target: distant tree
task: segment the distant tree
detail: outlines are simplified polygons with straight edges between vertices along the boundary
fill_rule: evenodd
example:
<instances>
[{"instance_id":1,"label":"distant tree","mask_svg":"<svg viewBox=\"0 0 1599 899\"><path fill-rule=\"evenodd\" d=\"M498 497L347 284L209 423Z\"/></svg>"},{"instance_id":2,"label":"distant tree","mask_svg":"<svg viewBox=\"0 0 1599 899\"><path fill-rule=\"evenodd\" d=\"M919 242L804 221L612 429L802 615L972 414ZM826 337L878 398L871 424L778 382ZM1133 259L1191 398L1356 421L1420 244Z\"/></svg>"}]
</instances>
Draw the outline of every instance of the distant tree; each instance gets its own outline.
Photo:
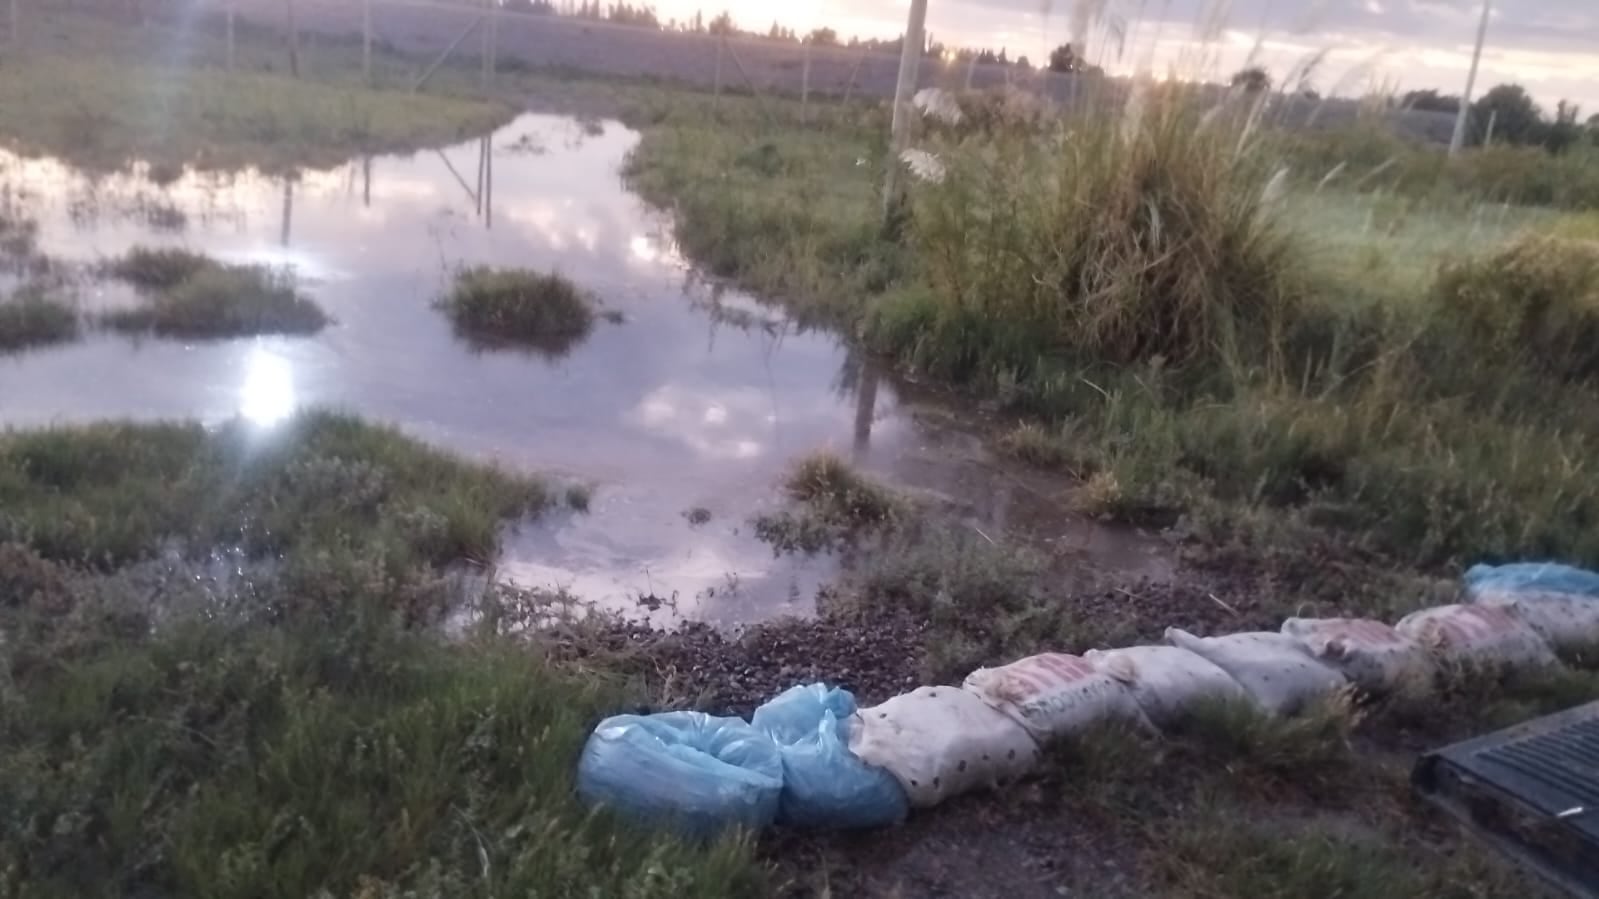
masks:
<instances>
[{"instance_id":1,"label":"distant tree","mask_svg":"<svg viewBox=\"0 0 1599 899\"><path fill-rule=\"evenodd\" d=\"M1410 91L1403 95L1400 103L1403 107L1420 111L1448 113L1453 114L1458 112L1460 101L1460 96L1442 94L1434 89Z\"/></svg>"},{"instance_id":2,"label":"distant tree","mask_svg":"<svg viewBox=\"0 0 1599 899\"><path fill-rule=\"evenodd\" d=\"M1033 67L1028 57L1024 55L1017 58L1015 65L1018 68L1024 70L1031 70Z\"/></svg>"},{"instance_id":3,"label":"distant tree","mask_svg":"<svg viewBox=\"0 0 1599 899\"><path fill-rule=\"evenodd\" d=\"M736 28L731 17L729 12L723 11L710 22L708 29L711 34L722 35L732 35L736 33Z\"/></svg>"},{"instance_id":4,"label":"distant tree","mask_svg":"<svg viewBox=\"0 0 1599 899\"><path fill-rule=\"evenodd\" d=\"M1051 53L1049 59L1049 69L1054 72L1067 73L1075 73L1082 72L1085 68L1085 62L1075 49L1072 44L1068 43L1055 48Z\"/></svg>"},{"instance_id":5,"label":"distant tree","mask_svg":"<svg viewBox=\"0 0 1599 899\"><path fill-rule=\"evenodd\" d=\"M804 39L805 43L818 46L839 46L840 42L837 32L833 28L822 27L812 30Z\"/></svg>"},{"instance_id":6,"label":"distant tree","mask_svg":"<svg viewBox=\"0 0 1599 899\"><path fill-rule=\"evenodd\" d=\"M1478 141L1486 140L1491 122L1493 140L1516 144L1542 144L1547 128L1540 108L1521 85L1505 84L1490 89L1472 107L1472 116Z\"/></svg>"},{"instance_id":7,"label":"distant tree","mask_svg":"<svg viewBox=\"0 0 1599 899\"><path fill-rule=\"evenodd\" d=\"M1258 93L1268 91L1272 88L1272 78L1265 68L1258 66L1253 66L1240 70L1231 77L1231 86L1241 88L1249 93Z\"/></svg>"},{"instance_id":8,"label":"distant tree","mask_svg":"<svg viewBox=\"0 0 1599 899\"><path fill-rule=\"evenodd\" d=\"M1581 107L1566 100L1561 100L1557 105L1555 121L1546 127L1543 138L1543 145L1552 153L1558 154L1564 152L1582 139L1584 129L1578 122Z\"/></svg>"},{"instance_id":9,"label":"distant tree","mask_svg":"<svg viewBox=\"0 0 1599 899\"><path fill-rule=\"evenodd\" d=\"M705 33L705 28L702 11L697 10L692 23L692 33Z\"/></svg>"},{"instance_id":10,"label":"distant tree","mask_svg":"<svg viewBox=\"0 0 1599 899\"><path fill-rule=\"evenodd\" d=\"M503 9L513 12L540 14L554 14L556 10L551 0L505 0Z\"/></svg>"}]
</instances>

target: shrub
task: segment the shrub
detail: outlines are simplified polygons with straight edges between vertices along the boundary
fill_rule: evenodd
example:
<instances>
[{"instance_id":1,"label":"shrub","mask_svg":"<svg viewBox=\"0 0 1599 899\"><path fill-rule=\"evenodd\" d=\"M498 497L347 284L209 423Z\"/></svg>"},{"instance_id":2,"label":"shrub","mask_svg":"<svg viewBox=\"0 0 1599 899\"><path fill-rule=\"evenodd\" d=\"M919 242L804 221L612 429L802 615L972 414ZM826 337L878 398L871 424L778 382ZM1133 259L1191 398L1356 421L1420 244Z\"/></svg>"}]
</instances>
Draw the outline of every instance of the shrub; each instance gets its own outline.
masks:
<instances>
[{"instance_id":1,"label":"shrub","mask_svg":"<svg viewBox=\"0 0 1599 899\"><path fill-rule=\"evenodd\" d=\"M522 344L555 354L563 353L587 336L593 327L595 315L592 301L573 282L558 274L547 274L522 269L500 270L479 266L457 271L451 290L436 303L450 318L458 332L473 339L493 344Z\"/></svg>"},{"instance_id":2,"label":"shrub","mask_svg":"<svg viewBox=\"0 0 1599 899\"><path fill-rule=\"evenodd\" d=\"M1489 257L1445 266L1433 289L1443 317L1465 334L1470 348L1498 362L1541 370L1560 378L1587 380L1599 374L1599 243L1534 236L1519 241Z\"/></svg>"}]
</instances>

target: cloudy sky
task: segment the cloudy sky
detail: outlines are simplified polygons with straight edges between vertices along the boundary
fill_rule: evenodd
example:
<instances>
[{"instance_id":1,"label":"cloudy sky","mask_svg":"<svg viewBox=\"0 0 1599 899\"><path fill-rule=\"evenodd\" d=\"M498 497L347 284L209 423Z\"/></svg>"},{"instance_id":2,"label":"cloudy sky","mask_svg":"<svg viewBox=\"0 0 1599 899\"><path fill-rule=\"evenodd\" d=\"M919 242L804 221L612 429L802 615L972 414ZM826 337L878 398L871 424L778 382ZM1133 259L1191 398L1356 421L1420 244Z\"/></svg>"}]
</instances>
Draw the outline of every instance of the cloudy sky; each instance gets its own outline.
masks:
<instances>
[{"instance_id":1,"label":"cloudy sky","mask_svg":"<svg viewBox=\"0 0 1599 899\"><path fill-rule=\"evenodd\" d=\"M1144 63L1158 70L1207 71L1213 77L1235 71L1253 54L1279 77L1318 53L1325 56L1314 77L1318 89L1356 95L1371 89L1439 88L1458 93L1464 85L1481 6L1478 0L1098 0L1107 12L1090 37L1090 56L1103 55L1107 69L1129 71ZM1599 0L1496 0L1478 90L1509 80L1521 83L1549 108L1562 97L1581 102L1587 114L1599 113ZM1072 38L1074 3L1067 0L930 0L928 29L944 44L1003 46L1039 61L1050 47ZM891 37L901 31L909 0L788 0L780 3L757 0L666 0L657 5L664 16L691 16L695 8L728 8L744 28L766 28L775 20L800 29L825 23L845 34ZM1124 47L1119 55L1105 23L1126 22ZM1209 43L1196 40L1207 21L1219 25Z\"/></svg>"}]
</instances>

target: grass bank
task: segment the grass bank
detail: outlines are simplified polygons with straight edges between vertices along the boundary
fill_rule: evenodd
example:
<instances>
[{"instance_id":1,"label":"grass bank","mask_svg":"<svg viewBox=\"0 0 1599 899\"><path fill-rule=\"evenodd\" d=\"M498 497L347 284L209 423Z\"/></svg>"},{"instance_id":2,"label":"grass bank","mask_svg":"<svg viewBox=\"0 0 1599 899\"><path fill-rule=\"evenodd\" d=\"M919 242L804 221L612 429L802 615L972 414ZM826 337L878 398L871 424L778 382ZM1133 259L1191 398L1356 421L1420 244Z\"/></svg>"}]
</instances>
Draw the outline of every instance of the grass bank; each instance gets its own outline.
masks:
<instances>
[{"instance_id":1,"label":"grass bank","mask_svg":"<svg viewBox=\"0 0 1599 899\"><path fill-rule=\"evenodd\" d=\"M141 294L140 306L106 314L102 320L109 328L129 333L153 333L164 337L223 338L272 334L315 334L331 322L327 315L316 303L299 293L291 273L262 266L228 265L182 249L152 249L137 247L107 266L107 273L134 286Z\"/></svg>"},{"instance_id":2,"label":"grass bank","mask_svg":"<svg viewBox=\"0 0 1599 899\"><path fill-rule=\"evenodd\" d=\"M1136 119L1121 108L1064 122L970 116L965 127L925 127L917 145L942 161L942 181L911 181L908 220L895 240L881 232L882 117L874 111L831 110L802 124L796 103L741 99L718 107L691 96L634 113L645 134L629 165L632 182L650 199L677 212L683 247L710 269L850 331L906 367L1000 404L1024 423L1029 454L1087 479L1083 508L1113 519L1169 524L1181 519L1209 542L1339 543L1405 563L1442 568L1475 560L1545 555L1598 564L1599 484L1587 469L1599 441L1592 382L1527 361L1544 347L1511 359L1505 346L1592 316L1587 268L1553 274L1547 247L1533 264L1507 249L1523 232L1567 227L1555 211L1497 208L1466 192L1375 193L1284 178L1295 161L1274 134L1249 127L1246 115L1208 117L1181 95L1147 95ZM1508 294L1504 286L1529 272L1545 279ZM1481 304L1462 280L1498 291ZM1467 308L1503 316L1484 322Z\"/></svg>"},{"instance_id":3,"label":"grass bank","mask_svg":"<svg viewBox=\"0 0 1599 899\"><path fill-rule=\"evenodd\" d=\"M511 106L464 96L409 92L396 79L371 90L359 81L359 47L343 51L356 59L353 78L348 63L335 70L305 70L299 78L289 75L281 38L251 29L241 29L234 70L228 70L220 17L204 17L183 24L159 20L145 27L117 21L114 14L95 15L71 10L66 4L45 2L28 9L29 43L27 55L9 64L0 86L0 143L26 154L49 154L89 169L115 169L137 159L150 163L153 171L175 171L184 165L217 170L253 166L272 171L332 166L359 155L402 152L449 143L484 133L511 119Z\"/></svg>"}]
</instances>

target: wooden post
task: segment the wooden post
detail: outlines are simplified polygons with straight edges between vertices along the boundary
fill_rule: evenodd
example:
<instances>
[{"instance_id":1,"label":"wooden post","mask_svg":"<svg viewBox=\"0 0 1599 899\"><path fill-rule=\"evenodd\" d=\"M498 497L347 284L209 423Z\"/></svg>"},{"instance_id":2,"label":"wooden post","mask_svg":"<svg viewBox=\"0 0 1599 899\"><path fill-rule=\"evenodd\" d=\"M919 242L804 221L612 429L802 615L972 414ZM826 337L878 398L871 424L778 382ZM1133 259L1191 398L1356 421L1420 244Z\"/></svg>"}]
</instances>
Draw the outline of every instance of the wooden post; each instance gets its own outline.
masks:
<instances>
[{"instance_id":1,"label":"wooden post","mask_svg":"<svg viewBox=\"0 0 1599 899\"><path fill-rule=\"evenodd\" d=\"M726 47L726 36L719 34L718 39L715 68L713 95L713 112L719 108L720 98L722 90L724 55Z\"/></svg>"},{"instance_id":2,"label":"wooden post","mask_svg":"<svg viewBox=\"0 0 1599 899\"><path fill-rule=\"evenodd\" d=\"M918 70L924 47L924 34L927 0L912 0L906 32L902 44L902 51L892 118L890 156L883 194L883 222L886 229L893 223L901 203L900 177L903 164L901 157L908 144L912 116L911 99L918 82Z\"/></svg>"},{"instance_id":3,"label":"wooden post","mask_svg":"<svg viewBox=\"0 0 1599 899\"><path fill-rule=\"evenodd\" d=\"M362 63L364 80L369 87L372 83L371 57L372 47L372 19L371 0L362 0L363 30Z\"/></svg>"},{"instance_id":4,"label":"wooden post","mask_svg":"<svg viewBox=\"0 0 1599 899\"><path fill-rule=\"evenodd\" d=\"M1448 156L1453 157L1458 155L1464 146L1467 124L1481 57L1489 25L1492 5L1491 0L1484 0L1474 51L1465 90L1460 101Z\"/></svg>"},{"instance_id":5,"label":"wooden post","mask_svg":"<svg viewBox=\"0 0 1599 899\"><path fill-rule=\"evenodd\" d=\"M807 40L803 45L802 87L801 108L801 119L802 125L808 121L808 101L812 63L811 43Z\"/></svg>"},{"instance_id":6,"label":"wooden post","mask_svg":"<svg viewBox=\"0 0 1599 899\"><path fill-rule=\"evenodd\" d=\"M495 0L484 0L483 7L483 25L480 36L481 88L484 93L488 93L491 87L492 73L492 62L490 56L491 37L488 23L491 5Z\"/></svg>"},{"instance_id":7,"label":"wooden post","mask_svg":"<svg viewBox=\"0 0 1599 899\"><path fill-rule=\"evenodd\" d=\"M288 45L291 75L297 79L300 75L299 40L296 11L296 0L286 0Z\"/></svg>"}]
</instances>

